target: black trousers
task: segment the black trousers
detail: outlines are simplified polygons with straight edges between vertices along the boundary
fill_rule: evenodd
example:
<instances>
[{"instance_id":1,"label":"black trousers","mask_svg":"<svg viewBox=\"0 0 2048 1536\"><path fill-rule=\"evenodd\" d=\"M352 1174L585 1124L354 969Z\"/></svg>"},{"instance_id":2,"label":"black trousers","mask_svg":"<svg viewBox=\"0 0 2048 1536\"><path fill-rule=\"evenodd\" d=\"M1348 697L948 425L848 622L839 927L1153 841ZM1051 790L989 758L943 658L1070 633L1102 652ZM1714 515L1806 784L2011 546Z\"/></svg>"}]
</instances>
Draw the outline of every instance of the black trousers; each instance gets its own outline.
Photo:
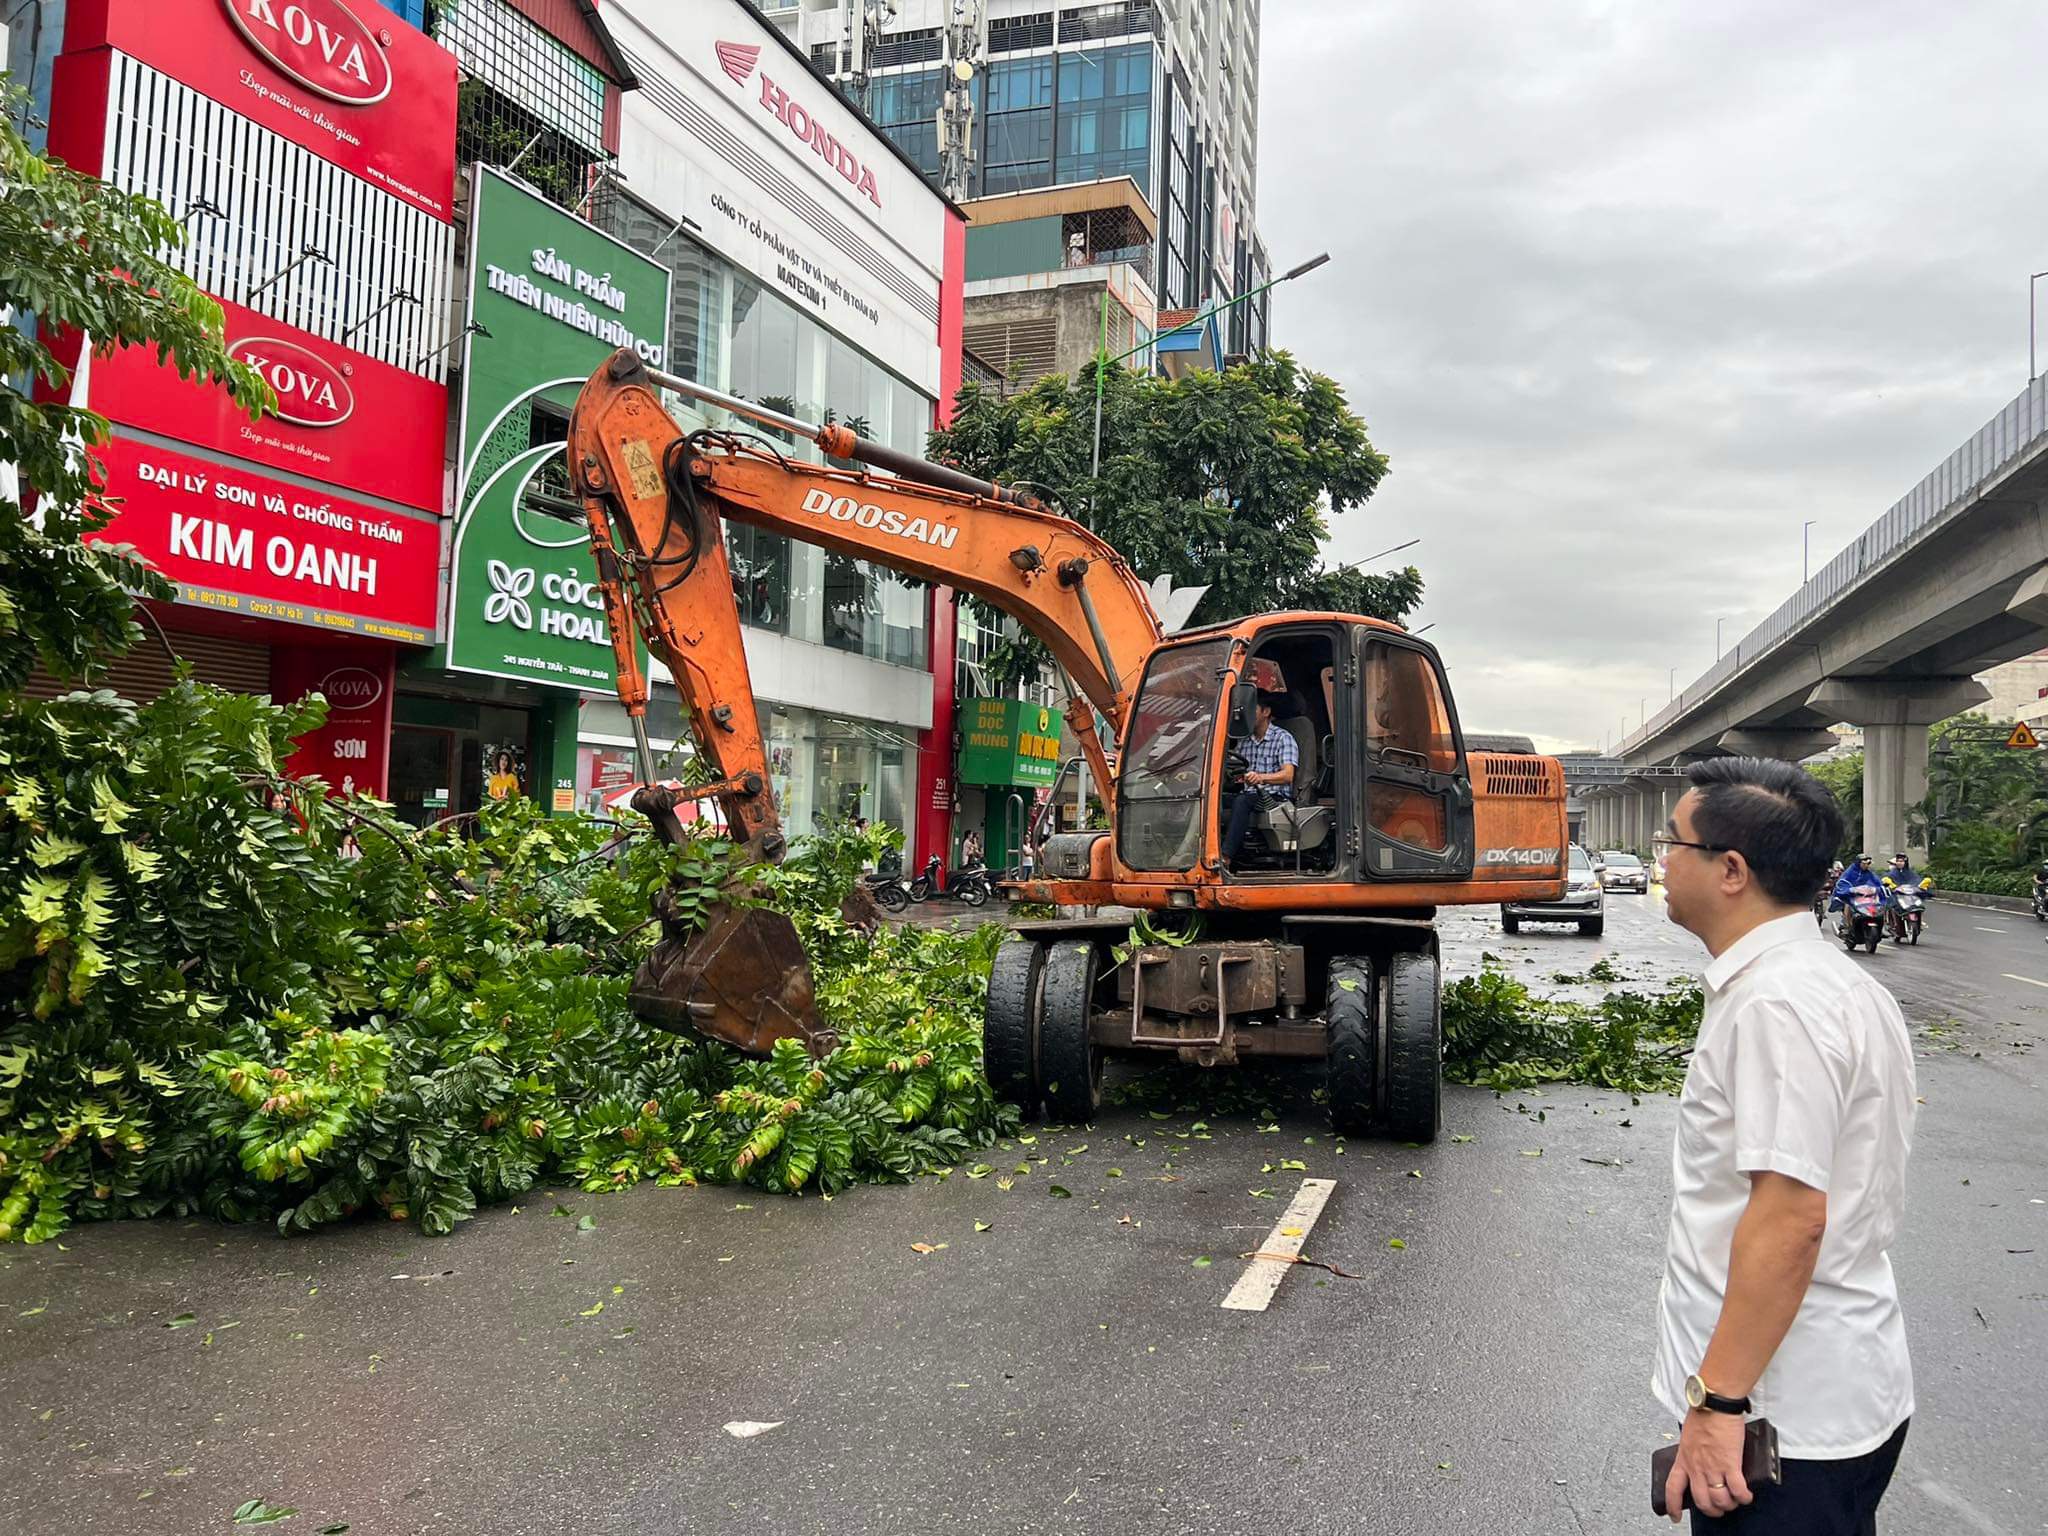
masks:
<instances>
[{"instance_id":1,"label":"black trousers","mask_svg":"<svg viewBox=\"0 0 2048 1536\"><path fill-rule=\"evenodd\" d=\"M1876 1512L1894 1474L1909 1425L1903 1422L1885 1444L1862 1456L1840 1460L1782 1460L1783 1484L1753 1489L1753 1502L1723 1517L1709 1517L1696 1510L1691 1515L1694 1536L1710 1533L1738 1533L1742 1536L1876 1536Z\"/></svg>"},{"instance_id":2,"label":"black trousers","mask_svg":"<svg viewBox=\"0 0 2048 1536\"><path fill-rule=\"evenodd\" d=\"M1229 819L1222 844L1222 854L1225 860L1235 860L1247 838L1254 815L1264 805L1269 803L1257 787L1246 787L1238 791L1232 804Z\"/></svg>"}]
</instances>

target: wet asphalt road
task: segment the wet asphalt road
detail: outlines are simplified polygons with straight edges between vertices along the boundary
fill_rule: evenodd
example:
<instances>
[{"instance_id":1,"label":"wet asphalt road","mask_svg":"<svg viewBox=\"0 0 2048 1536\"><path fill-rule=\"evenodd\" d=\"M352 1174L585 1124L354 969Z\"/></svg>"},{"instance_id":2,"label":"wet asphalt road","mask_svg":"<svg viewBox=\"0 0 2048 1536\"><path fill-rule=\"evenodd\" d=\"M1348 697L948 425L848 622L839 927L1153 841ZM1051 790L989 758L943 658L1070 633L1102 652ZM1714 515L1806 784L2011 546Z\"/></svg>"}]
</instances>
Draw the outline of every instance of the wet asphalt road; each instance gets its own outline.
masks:
<instances>
[{"instance_id":1,"label":"wet asphalt road","mask_svg":"<svg viewBox=\"0 0 2048 1536\"><path fill-rule=\"evenodd\" d=\"M9 1533L230 1531L230 1510L254 1496L299 1509L284 1531L423 1532L1541 1532L1648 1531L1646 1458L1667 1427L1646 1391L1674 1104L1571 1089L1512 1097L1451 1089L1445 1137L1426 1150L1332 1140L1297 1075L1217 1077L1202 1099L1139 1097L1085 1130L1047 1131L987 1154L996 1174L797 1201L729 1190L558 1193L483 1214L445 1241L372 1225L292 1241L190 1221L81 1229L37 1250L0 1249L0 1443ZM1887 1512L1888 1533L2047 1531L2039 1427L2048 1421L2048 1128L2041 1087L2048 944L2016 916L1942 907L1920 949L1873 956L1917 1028L1922 1111L1900 1267L1922 1405ZM1444 935L1454 971L1490 951L1532 983L1609 955L1637 985L1696 970L1699 954L1651 898L1614 896L1604 940L1534 927L1508 940L1485 911L1451 915ZM1305 1173L1337 1180L1306 1252L1351 1274L1291 1270L1266 1313L1225 1312L1219 1303ZM745 1441L720 1428L743 1419L783 1425Z\"/></svg>"}]
</instances>

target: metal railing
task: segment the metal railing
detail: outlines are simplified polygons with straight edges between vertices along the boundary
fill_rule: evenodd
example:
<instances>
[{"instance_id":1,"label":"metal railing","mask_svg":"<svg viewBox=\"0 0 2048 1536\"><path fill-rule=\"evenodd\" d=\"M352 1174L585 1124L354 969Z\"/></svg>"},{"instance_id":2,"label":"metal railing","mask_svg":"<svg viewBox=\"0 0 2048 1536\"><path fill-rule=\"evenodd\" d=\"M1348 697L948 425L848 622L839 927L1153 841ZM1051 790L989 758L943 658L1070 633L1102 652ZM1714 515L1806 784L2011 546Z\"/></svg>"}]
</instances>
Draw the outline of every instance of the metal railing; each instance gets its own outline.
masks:
<instances>
[{"instance_id":1,"label":"metal railing","mask_svg":"<svg viewBox=\"0 0 2048 1536\"><path fill-rule=\"evenodd\" d=\"M1635 751L1742 673L1772 655L1788 639L1857 590L1862 582L1898 559L1976 501L1984 485L2023 460L2048 452L2048 375L2034 381L1988 423L1949 456L1688 687L1616 747L1617 755Z\"/></svg>"}]
</instances>

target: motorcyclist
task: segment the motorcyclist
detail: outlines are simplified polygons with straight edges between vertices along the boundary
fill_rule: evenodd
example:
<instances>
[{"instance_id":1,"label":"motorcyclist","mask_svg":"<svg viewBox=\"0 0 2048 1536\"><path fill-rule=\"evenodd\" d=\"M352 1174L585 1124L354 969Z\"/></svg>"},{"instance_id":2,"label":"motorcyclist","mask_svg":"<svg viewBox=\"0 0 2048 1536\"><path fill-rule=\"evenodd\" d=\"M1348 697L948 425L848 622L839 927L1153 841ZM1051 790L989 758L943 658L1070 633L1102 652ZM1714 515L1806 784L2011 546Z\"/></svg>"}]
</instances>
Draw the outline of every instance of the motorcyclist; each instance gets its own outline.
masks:
<instances>
[{"instance_id":1,"label":"motorcyclist","mask_svg":"<svg viewBox=\"0 0 2048 1536\"><path fill-rule=\"evenodd\" d=\"M1872 867L1873 859L1869 853L1861 853L1856 860L1845 868L1836 883L1829 905L1829 911L1838 910L1852 891L1863 888L1881 890L1880 882Z\"/></svg>"},{"instance_id":2,"label":"motorcyclist","mask_svg":"<svg viewBox=\"0 0 2048 1536\"><path fill-rule=\"evenodd\" d=\"M1917 886L1919 881L1911 867L1909 857L1904 851L1892 854L1884 877L1891 891L1902 890ZM1887 898L1888 922L1894 941L1903 942L1906 934L1906 920L1896 901L1888 891Z\"/></svg>"}]
</instances>

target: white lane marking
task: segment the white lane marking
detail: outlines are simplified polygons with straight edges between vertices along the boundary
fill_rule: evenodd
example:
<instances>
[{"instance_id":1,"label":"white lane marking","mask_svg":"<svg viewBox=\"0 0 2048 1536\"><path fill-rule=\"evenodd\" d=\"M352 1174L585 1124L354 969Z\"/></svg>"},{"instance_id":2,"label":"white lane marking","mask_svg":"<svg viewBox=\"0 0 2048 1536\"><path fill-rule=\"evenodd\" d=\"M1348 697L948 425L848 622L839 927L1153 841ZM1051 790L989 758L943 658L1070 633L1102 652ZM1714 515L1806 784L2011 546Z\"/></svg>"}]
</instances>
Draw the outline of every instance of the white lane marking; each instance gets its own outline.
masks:
<instances>
[{"instance_id":1,"label":"white lane marking","mask_svg":"<svg viewBox=\"0 0 2048 1536\"><path fill-rule=\"evenodd\" d=\"M2021 982L2043 988L2048 990L2048 982L2038 980L2010 973L2000 973L2007 979Z\"/></svg>"},{"instance_id":2,"label":"white lane marking","mask_svg":"<svg viewBox=\"0 0 2048 1536\"><path fill-rule=\"evenodd\" d=\"M1334 1179L1304 1178L1299 1190L1221 1305L1228 1310L1265 1311L1286 1273L1295 1266L1291 1259L1300 1253L1308 1233L1334 1190Z\"/></svg>"},{"instance_id":3,"label":"white lane marking","mask_svg":"<svg viewBox=\"0 0 2048 1536\"><path fill-rule=\"evenodd\" d=\"M1973 925L1977 931L2000 933L2009 931L2008 927L1999 926Z\"/></svg>"}]
</instances>

